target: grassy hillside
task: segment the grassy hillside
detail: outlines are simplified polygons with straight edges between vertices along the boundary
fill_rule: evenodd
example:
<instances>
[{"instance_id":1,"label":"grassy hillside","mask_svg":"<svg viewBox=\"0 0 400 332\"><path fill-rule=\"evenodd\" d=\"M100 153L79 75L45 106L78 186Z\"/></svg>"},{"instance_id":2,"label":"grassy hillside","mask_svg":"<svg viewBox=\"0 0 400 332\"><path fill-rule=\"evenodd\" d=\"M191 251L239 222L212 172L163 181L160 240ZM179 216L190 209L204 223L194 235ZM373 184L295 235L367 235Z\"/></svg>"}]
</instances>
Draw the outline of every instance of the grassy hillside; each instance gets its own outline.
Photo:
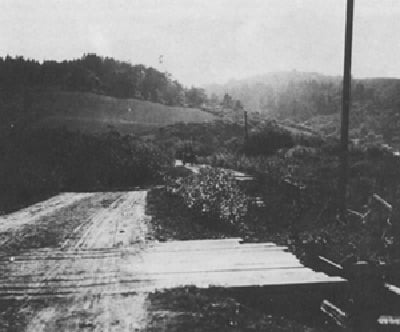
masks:
<instances>
[{"instance_id":1,"label":"grassy hillside","mask_svg":"<svg viewBox=\"0 0 400 332\"><path fill-rule=\"evenodd\" d=\"M24 102L22 97L14 96L12 107L9 99L6 103L10 109L8 116L2 117L7 119L7 126L21 124L25 124L29 126L50 128L59 127L65 127L71 129L79 129L85 132L100 132L108 130L111 126L123 134L132 133L140 133L147 129L156 128L179 122L194 123L201 123L215 120L214 116L198 109L178 107L170 107L165 105L134 99L121 99L90 93L55 91L29 92L29 102Z\"/></svg>"}]
</instances>

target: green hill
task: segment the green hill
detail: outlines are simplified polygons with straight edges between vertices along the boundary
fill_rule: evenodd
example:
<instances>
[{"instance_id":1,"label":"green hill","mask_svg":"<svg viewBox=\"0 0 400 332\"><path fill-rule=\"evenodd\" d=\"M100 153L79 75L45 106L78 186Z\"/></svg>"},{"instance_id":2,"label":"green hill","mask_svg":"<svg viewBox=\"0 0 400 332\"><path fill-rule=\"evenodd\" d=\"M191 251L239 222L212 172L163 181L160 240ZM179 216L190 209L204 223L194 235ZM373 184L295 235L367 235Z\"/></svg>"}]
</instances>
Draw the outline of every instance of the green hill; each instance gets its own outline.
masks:
<instances>
[{"instance_id":1,"label":"green hill","mask_svg":"<svg viewBox=\"0 0 400 332\"><path fill-rule=\"evenodd\" d=\"M133 133L142 133L154 128L158 128L178 122L191 123L200 123L212 121L216 118L211 114L194 108L172 107L152 102L134 99L122 99L91 93L54 91L29 92L29 103L25 108L14 105L14 112L8 118L8 127L22 124L36 128L43 128L65 127L71 129L78 129L85 132L101 132L113 128L124 134ZM24 104L21 100L18 104Z\"/></svg>"}]
</instances>

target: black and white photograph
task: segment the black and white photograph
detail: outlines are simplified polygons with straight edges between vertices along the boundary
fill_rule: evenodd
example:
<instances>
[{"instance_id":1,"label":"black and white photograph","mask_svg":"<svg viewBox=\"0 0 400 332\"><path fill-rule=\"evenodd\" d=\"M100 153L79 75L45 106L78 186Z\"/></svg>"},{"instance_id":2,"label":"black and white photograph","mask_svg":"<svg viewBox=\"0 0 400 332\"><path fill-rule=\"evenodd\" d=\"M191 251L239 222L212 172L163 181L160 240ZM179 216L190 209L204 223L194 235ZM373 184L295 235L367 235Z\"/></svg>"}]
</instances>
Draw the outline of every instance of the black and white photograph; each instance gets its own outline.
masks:
<instances>
[{"instance_id":1,"label":"black and white photograph","mask_svg":"<svg viewBox=\"0 0 400 332\"><path fill-rule=\"evenodd\" d=\"M0 332L400 332L400 0L0 0Z\"/></svg>"}]
</instances>

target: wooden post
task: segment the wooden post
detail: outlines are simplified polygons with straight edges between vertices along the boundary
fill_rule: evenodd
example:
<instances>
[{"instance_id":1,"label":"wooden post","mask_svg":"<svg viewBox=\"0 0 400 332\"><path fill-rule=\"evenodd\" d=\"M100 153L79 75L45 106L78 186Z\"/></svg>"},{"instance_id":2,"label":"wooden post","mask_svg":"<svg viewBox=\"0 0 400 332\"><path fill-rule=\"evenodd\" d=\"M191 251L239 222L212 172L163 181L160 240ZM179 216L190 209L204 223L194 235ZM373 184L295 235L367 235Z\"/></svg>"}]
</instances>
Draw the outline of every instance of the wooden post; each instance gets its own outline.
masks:
<instances>
[{"instance_id":1,"label":"wooden post","mask_svg":"<svg viewBox=\"0 0 400 332\"><path fill-rule=\"evenodd\" d=\"M245 133L244 131L245 142L247 142L248 138L248 124L247 111L244 111L244 127Z\"/></svg>"},{"instance_id":2,"label":"wooden post","mask_svg":"<svg viewBox=\"0 0 400 332\"><path fill-rule=\"evenodd\" d=\"M342 108L341 119L341 165L339 187L339 199L340 217L342 221L346 220L347 199L346 201L348 182L348 148L349 126L349 114L351 99L351 73L352 51L353 18L354 6L354 0L347 0L347 5L345 35L344 69L343 86Z\"/></svg>"}]
</instances>

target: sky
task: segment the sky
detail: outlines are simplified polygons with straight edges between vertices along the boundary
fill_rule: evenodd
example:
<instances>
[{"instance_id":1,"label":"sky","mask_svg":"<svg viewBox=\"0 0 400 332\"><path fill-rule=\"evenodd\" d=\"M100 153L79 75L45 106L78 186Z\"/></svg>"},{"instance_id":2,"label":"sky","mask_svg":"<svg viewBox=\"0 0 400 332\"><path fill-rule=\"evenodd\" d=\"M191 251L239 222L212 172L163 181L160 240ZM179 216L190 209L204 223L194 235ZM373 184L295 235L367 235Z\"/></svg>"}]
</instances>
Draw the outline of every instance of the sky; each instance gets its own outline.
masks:
<instances>
[{"instance_id":1,"label":"sky","mask_svg":"<svg viewBox=\"0 0 400 332\"><path fill-rule=\"evenodd\" d=\"M78 58L85 53L93 53L156 68L170 73L186 86L225 82L231 79L238 79L270 72L293 70L318 72L331 75L341 75L343 71L344 35L346 0L33 0L0 0L0 56L11 55L21 55L38 60L60 60ZM353 46L353 76L358 77L400 77L400 0L355 0L355 8ZM160 64L160 54L163 60Z\"/></svg>"}]
</instances>

